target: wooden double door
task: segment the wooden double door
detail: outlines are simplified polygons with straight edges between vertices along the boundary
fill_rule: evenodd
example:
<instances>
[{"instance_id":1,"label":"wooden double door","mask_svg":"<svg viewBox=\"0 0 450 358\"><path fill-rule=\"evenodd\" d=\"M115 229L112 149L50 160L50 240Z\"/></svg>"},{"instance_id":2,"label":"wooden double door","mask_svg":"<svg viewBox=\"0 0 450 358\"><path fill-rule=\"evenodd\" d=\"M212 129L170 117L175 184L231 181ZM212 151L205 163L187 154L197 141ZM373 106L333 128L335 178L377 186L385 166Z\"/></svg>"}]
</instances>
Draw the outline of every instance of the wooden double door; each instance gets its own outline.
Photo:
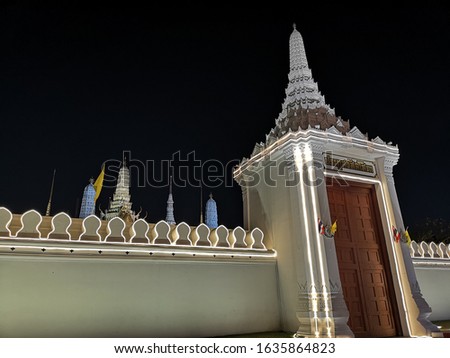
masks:
<instances>
[{"instance_id":1,"label":"wooden double door","mask_svg":"<svg viewBox=\"0 0 450 358\"><path fill-rule=\"evenodd\" d=\"M352 184L348 186L342 186L335 182L329 181L327 188L331 217L333 221L337 219L337 231L334 237L343 293L350 315L348 324L356 337L390 337L399 335L399 323L391 272L389 268L388 259L379 213L374 187L369 185Z\"/></svg>"}]
</instances>

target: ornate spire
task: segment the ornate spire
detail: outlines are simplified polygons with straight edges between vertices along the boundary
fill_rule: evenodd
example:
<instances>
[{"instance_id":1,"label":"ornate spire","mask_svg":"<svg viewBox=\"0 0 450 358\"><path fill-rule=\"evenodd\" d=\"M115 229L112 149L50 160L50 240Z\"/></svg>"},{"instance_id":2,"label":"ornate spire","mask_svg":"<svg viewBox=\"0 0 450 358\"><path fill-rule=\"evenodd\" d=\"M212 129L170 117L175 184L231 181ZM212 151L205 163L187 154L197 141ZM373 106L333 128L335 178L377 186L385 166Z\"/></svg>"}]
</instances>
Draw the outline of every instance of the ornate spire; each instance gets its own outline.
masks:
<instances>
[{"instance_id":1,"label":"ornate spire","mask_svg":"<svg viewBox=\"0 0 450 358\"><path fill-rule=\"evenodd\" d=\"M129 193L129 189L130 177L129 170L126 165L125 159L124 157L118 176L117 184L113 198L109 206L108 211L106 214L106 219L109 220L121 214L121 212L127 213L131 213L131 208L132 204L131 201L131 197Z\"/></svg>"},{"instance_id":2,"label":"ornate spire","mask_svg":"<svg viewBox=\"0 0 450 358\"><path fill-rule=\"evenodd\" d=\"M286 96L282 106L282 110L276 121L276 126L274 130L276 136L280 137L290 130L295 131L301 129L305 130L310 126L315 128L324 130L334 126L343 133L347 132L349 128L348 122L343 121L336 117L334 110L325 101L325 97L321 94L309 68L302 37L294 24L292 33L290 37L290 71L288 76L289 82L286 91Z\"/></svg>"},{"instance_id":3,"label":"ornate spire","mask_svg":"<svg viewBox=\"0 0 450 358\"><path fill-rule=\"evenodd\" d=\"M205 223L209 228L213 229L218 227L218 219L217 206L215 201L213 198L212 193L208 196L211 198L207 201L206 205L205 214Z\"/></svg>"},{"instance_id":4,"label":"ornate spire","mask_svg":"<svg viewBox=\"0 0 450 358\"><path fill-rule=\"evenodd\" d=\"M202 224L204 223L203 216L203 194L202 183L200 183L200 224Z\"/></svg>"},{"instance_id":5,"label":"ornate spire","mask_svg":"<svg viewBox=\"0 0 450 358\"><path fill-rule=\"evenodd\" d=\"M52 180L52 182L50 192L49 199L46 210L46 216L50 216L51 208L51 203L53 194L54 186L55 177L56 173L56 169L54 169Z\"/></svg>"},{"instance_id":6,"label":"ornate spire","mask_svg":"<svg viewBox=\"0 0 450 358\"><path fill-rule=\"evenodd\" d=\"M94 181L92 178L89 180L89 184L85 187L83 194L81 206L80 211L79 218L84 218L95 213L95 200L96 192L94 187L93 185Z\"/></svg>"},{"instance_id":7,"label":"ornate spire","mask_svg":"<svg viewBox=\"0 0 450 358\"><path fill-rule=\"evenodd\" d=\"M302 37L300 33L296 29L295 22L293 31L290 37L290 68L291 72L300 70L304 69L309 70L304 46Z\"/></svg>"},{"instance_id":8,"label":"ornate spire","mask_svg":"<svg viewBox=\"0 0 450 358\"><path fill-rule=\"evenodd\" d=\"M167 202L166 217L165 221L169 224L173 224L174 225L176 224L174 216L174 208L173 206L174 202L172 192L172 176L170 176L169 191L168 199Z\"/></svg>"}]
</instances>

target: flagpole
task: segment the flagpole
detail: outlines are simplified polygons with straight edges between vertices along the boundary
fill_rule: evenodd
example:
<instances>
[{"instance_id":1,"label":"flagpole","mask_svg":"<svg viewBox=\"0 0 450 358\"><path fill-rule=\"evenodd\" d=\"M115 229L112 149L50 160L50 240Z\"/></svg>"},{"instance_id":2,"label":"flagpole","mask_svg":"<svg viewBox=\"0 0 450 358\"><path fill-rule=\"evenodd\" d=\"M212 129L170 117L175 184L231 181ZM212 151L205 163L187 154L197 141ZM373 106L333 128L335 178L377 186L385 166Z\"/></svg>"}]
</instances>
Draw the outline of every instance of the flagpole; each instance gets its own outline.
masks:
<instances>
[{"instance_id":1,"label":"flagpole","mask_svg":"<svg viewBox=\"0 0 450 358\"><path fill-rule=\"evenodd\" d=\"M52 182L51 187L49 199L46 210L46 212L45 216L50 216L51 205L52 195L53 197L54 184L56 172L56 169L54 169L53 174Z\"/></svg>"}]
</instances>

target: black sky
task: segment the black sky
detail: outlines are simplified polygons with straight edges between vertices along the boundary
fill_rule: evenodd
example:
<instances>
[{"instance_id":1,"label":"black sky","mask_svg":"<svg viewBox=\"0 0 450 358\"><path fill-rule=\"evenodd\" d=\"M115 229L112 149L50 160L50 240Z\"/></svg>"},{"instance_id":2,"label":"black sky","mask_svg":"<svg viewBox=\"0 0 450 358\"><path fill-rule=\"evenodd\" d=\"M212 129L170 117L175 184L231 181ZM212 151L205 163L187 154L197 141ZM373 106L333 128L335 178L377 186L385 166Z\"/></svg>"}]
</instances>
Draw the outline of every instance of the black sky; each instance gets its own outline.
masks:
<instances>
[{"instance_id":1,"label":"black sky","mask_svg":"<svg viewBox=\"0 0 450 358\"><path fill-rule=\"evenodd\" d=\"M33 207L44 214L54 167L57 171L52 212L66 211L74 215L77 202L89 178L98 176L103 161L121 159L123 150L130 151L132 159L144 161L154 160L157 165L179 151L182 158L193 151L199 161L218 160L225 164L249 156L255 143L264 140L280 110L289 71L289 39L294 21L304 40L308 61L319 88L339 116L350 121L371 138L378 136L399 145L401 158L394 171L398 194L406 226L427 216L450 219L450 196L447 186L449 173L448 146L450 139L449 89L450 71L450 15L445 6L352 11L323 7L322 11L305 12L302 6L292 7L282 16L268 20L255 16L224 21L208 15L200 19L166 13L160 16L152 10L143 8L118 8L39 7L13 1L0 5L0 107L2 170L0 177L0 203L18 214ZM134 207L149 211L148 221L155 222L165 217L167 188L137 187L143 176L132 172L132 199ZM242 224L241 190L235 185L230 188L205 188L205 195L212 191L219 206L219 222L231 227ZM176 220L198 224L199 189L174 187ZM105 208L112 189L104 189L98 202Z\"/></svg>"}]
</instances>

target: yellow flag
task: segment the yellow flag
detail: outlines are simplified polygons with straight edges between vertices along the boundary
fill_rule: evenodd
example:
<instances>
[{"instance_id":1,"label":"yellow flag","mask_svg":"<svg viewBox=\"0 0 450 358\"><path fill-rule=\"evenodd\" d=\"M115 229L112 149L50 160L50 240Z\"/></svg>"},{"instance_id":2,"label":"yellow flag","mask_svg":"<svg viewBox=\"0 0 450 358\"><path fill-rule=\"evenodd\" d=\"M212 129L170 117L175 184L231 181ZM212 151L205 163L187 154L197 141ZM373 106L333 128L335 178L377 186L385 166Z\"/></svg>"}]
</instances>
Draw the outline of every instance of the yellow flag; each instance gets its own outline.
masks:
<instances>
[{"instance_id":1,"label":"yellow flag","mask_svg":"<svg viewBox=\"0 0 450 358\"><path fill-rule=\"evenodd\" d=\"M101 172L95 181L93 185L96 192L94 200L95 201L97 200L99 196L102 189L103 181L104 180L105 168L103 164Z\"/></svg>"},{"instance_id":2,"label":"yellow flag","mask_svg":"<svg viewBox=\"0 0 450 358\"><path fill-rule=\"evenodd\" d=\"M330 231L333 236L337 230L337 220L335 220L335 221L332 225Z\"/></svg>"},{"instance_id":3,"label":"yellow flag","mask_svg":"<svg viewBox=\"0 0 450 358\"><path fill-rule=\"evenodd\" d=\"M408 229L406 229L404 233L405 239L406 237L406 242L408 245L409 247L411 243L411 239L410 236L408 232Z\"/></svg>"}]
</instances>

